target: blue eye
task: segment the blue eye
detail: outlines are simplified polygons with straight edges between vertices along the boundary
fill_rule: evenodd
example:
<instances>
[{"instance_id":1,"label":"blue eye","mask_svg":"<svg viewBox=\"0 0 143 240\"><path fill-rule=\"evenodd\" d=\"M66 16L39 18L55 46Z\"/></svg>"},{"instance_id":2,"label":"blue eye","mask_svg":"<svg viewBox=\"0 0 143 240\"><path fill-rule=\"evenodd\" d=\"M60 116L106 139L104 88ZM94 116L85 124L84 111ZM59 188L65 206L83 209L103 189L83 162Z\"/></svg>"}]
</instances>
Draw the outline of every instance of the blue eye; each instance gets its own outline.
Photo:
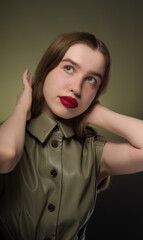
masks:
<instances>
[{"instance_id":1,"label":"blue eye","mask_svg":"<svg viewBox=\"0 0 143 240\"><path fill-rule=\"evenodd\" d=\"M93 77L88 77L87 79L89 83L94 84L96 84L96 79Z\"/></svg>"},{"instance_id":2,"label":"blue eye","mask_svg":"<svg viewBox=\"0 0 143 240\"><path fill-rule=\"evenodd\" d=\"M65 66L64 69L66 72L71 73L74 71L73 67L69 66Z\"/></svg>"}]
</instances>

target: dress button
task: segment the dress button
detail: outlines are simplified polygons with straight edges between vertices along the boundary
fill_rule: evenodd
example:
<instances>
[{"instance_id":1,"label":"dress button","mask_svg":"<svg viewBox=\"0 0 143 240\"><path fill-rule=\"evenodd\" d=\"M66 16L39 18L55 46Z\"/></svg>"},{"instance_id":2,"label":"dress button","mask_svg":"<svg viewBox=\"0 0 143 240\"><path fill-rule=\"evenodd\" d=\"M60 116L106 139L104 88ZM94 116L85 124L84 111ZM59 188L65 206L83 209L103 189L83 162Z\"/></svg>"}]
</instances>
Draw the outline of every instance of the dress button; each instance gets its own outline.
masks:
<instances>
[{"instance_id":1,"label":"dress button","mask_svg":"<svg viewBox=\"0 0 143 240\"><path fill-rule=\"evenodd\" d=\"M57 140L53 140L51 144L53 148L57 148L58 146L58 141Z\"/></svg>"},{"instance_id":2,"label":"dress button","mask_svg":"<svg viewBox=\"0 0 143 240\"><path fill-rule=\"evenodd\" d=\"M50 173L53 178L55 178L57 175L57 171L54 169L52 169Z\"/></svg>"},{"instance_id":3,"label":"dress button","mask_svg":"<svg viewBox=\"0 0 143 240\"><path fill-rule=\"evenodd\" d=\"M49 204L48 206L48 210L51 212L53 212L55 210L55 206L53 204Z\"/></svg>"}]
</instances>

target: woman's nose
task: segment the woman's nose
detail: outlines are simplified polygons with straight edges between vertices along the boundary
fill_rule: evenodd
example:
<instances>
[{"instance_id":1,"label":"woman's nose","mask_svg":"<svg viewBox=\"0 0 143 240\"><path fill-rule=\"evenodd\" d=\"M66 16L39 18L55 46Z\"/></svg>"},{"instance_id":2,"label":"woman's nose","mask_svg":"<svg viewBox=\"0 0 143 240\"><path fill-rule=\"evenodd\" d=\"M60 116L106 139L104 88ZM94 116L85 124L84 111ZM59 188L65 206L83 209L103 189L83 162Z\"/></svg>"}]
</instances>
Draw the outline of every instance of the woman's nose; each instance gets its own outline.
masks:
<instances>
[{"instance_id":1,"label":"woman's nose","mask_svg":"<svg viewBox=\"0 0 143 240\"><path fill-rule=\"evenodd\" d=\"M81 96L81 92L83 81L80 79L76 79L73 83L72 81L72 85L70 87L70 91L74 93L75 96L80 97Z\"/></svg>"},{"instance_id":2,"label":"woman's nose","mask_svg":"<svg viewBox=\"0 0 143 240\"><path fill-rule=\"evenodd\" d=\"M80 95L80 90L76 88L72 88L71 91L72 92L73 92L76 97L80 97L81 93Z\"/></svg>"}]
</instances>

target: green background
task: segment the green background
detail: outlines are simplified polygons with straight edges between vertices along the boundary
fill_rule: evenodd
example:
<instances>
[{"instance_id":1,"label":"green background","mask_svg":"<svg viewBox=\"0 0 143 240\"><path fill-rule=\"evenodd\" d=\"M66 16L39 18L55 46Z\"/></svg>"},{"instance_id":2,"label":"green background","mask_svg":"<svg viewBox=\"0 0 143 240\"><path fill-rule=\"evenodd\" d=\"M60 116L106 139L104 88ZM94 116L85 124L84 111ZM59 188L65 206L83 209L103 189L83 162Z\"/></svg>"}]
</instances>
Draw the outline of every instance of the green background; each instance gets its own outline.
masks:
<instances>
[{"instance_id":1,"label":"green background","mask_svg":"<svg viewBox=\"0 0 143 240\"><path fill-rule=\"evenodd\" d=\"M37 1L31 0L6 0L0 3L0 122L6 119L12 112L15 105L17 93L22 89L21 77L25 68L28 67L31 73L34 73L37 64L48 46L55 37L63 32L78 31L88 31L94 34L105 42L109 49L112 57L112 75L110 85L107 92L101 99L101 103L113 110L128 115L143 119L143 110L142 106L143 100L143 38L143 0L90 0L86 1L80 0L74 0L70 1L66 0L43 0ZM140 183L143 179L142 174L131 176L113 177L111 186L106 192L100 195L97 202L96 213L93 217L88 233L90 235L95 224L97 228L95 232L95 237L98 231L101 235L102 229L106 230L106 233L121 232L128 232L132 233L135 228L139 231L140 222L139 218L143 213L142 207L143 197L140 188ZM101 132L108 137L119 140L118 137L101 130ZM93 236L87 239L95 239ZM134 187L134 194L131 192Z\"/></svg>"},{"instance_id":2,"label":"green background","mask_svg":"<svg viewBox=\"0 0 143 240\"><path fill-rule=\"evenodd\" d=\"M56 36L63 32L76 31L88 31L94 34L105 42L109 49L112 57L112 75L110 85L106 94L102 99L102 104L114 110L137 117L142 117L142 103L143 97L142 93L143 85L142 75L143 69L142 65L143 45L143 1L139 0L115 1L117 0L91 0L85 1L79 0L74 0L70 1L66 0L45 0L37 1L7 0L0 4L0 61L0 122L8 117L12 111L15 104L17 93L22 89L21 79L22 73L27 66L33 74L36 66L47 47Z\"/></svg>"}]
</instances>

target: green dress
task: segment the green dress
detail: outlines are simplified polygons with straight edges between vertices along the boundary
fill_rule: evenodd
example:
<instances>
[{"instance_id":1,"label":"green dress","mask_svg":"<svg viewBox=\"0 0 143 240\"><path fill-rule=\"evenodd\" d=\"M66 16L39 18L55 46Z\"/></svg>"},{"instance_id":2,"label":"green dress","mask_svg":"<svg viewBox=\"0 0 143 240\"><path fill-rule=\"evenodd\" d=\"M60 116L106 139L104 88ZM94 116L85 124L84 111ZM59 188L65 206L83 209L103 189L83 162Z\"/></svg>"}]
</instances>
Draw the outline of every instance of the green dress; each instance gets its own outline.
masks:
<instances>
[{"instance_id":1,"label":"green dress","mask_svg":"<svg viewBox=\"0 0 143 240\"><path fill-rule=\"evenodd\" d=\"M0 174L0 236L7 240L71 240L84 239L86 226L94 208L96 197L96 185L100 164L101 156L105 141L96 139L93 137L86 138L84 142L79 142L75 137L72 125L72 121L55 121L49 118L46 115L42 114L36 118L31 120L27 124L24 149L22 157L13 171L7 174Z\"/></svg>"}]
</instances>

